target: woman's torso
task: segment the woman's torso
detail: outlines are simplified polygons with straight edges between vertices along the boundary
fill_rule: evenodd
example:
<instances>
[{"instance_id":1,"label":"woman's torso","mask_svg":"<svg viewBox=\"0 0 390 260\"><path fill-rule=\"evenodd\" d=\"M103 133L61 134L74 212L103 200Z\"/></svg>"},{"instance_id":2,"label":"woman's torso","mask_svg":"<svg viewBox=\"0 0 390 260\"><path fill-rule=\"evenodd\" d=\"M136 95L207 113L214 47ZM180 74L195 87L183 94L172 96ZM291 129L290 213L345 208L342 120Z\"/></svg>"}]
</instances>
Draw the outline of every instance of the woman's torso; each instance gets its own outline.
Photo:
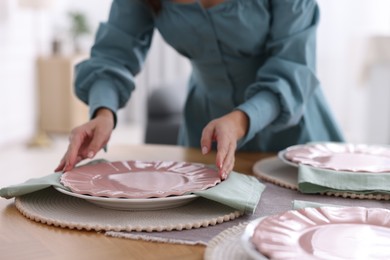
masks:
<instances>
[{"instance_id":1,"label":"woman's torso","mask_svg":"<svg viewBox=\"0 0 390 260\"><path fill-rule=\"evenodd\" d=\"M216 112L212 117L221 116L244 101L245 88L255 81L256 72L265 59L264 46L269 29L270 19L267 1L259 0L226 0L207 8L198 1L190 1L186 3L180 3L169 0L162 0L162 9L156 19L156 26L167 43L190 60L193 68L192 80L193 84L209 98L215 101L215 105L220 106L220 112Z\"/></svg>"},{"instance_id":2,"label":"woman's torso","mask_svg":"<svg viewBox=\"0 0 390 260\"><path fill-rule=\"evenodd\" d=\"M211 120L226 114L230 112L245 101L246 90L257 81L256 74L269 57L266 49L272 21L270 4L268 0L227 0L215 3L206 8L199 0L184 2L178 2L170 0L162 0L162 8L155 20L155 25L165 40L169 44L181 54L189 59L192 65L193 71L190 79L188 93L184 114L184 122L179 140L182 145L198 147L203 128ZM270 128L257 134L254 138L241 148L246 150L275 151L290 145L315 140L337 140L341 138L335 127L329 125L329 132L325 130L317 131L319 127L324 130L324 123L333 123L322 94L319 88L308 102L304 117L299 124L289 129L276 133Z\"/></svg>"}]
</instances>

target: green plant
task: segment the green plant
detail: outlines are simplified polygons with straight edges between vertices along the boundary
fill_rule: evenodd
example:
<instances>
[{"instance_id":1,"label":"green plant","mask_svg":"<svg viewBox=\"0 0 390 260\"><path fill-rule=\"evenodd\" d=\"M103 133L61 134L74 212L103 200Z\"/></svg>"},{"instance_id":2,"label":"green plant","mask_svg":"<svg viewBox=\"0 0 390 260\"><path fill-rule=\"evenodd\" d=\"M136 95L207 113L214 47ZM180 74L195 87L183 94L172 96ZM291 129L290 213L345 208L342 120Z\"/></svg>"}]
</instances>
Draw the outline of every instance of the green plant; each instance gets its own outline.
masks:
<instances>
[{"instance_id":1,"label":"green plant","mask_svg":"<svg viewBox=\"0 0 390 260\"><path fill-rule=\"evenodd\" d=\"M85 35L87 35L91 33L91 29L89 24L87 18L84 13L76 11L72 11L68 13L68 18L69 16L71 26L70 27L70 33L74 43L74 47L76 52L80 52L81 48L80 47L80 39Z\"/></svg>"}]
</instances>

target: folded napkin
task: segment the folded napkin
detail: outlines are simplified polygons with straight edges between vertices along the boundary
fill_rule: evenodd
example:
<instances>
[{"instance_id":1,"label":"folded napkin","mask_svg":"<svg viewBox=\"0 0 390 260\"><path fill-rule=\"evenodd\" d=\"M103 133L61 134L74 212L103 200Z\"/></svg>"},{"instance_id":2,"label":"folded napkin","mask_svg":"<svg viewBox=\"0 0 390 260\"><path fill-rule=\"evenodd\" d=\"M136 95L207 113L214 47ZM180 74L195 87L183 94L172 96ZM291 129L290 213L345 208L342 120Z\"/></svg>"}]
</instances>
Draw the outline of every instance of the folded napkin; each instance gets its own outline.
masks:
<instances>
[{"instance_id":1,"label":"folded napkin","mask_svg":"<svg viewBox=\"0 0 390 260\"><path fill-rule=\"evenodd\" d=\"M206 190L193 192L197 195L220 203L249 214L253 214L260 199L262 193L265 187L265 185L259 182L257 178L235 172L231 172L228 178L224 181L213 187ZM70 190L60 183L61 173L56 172L39 178L30 179L23 183L6 187L0 189L0 196L7 199L23 195L47 188L51 186L59 187L68 190Z\"/></svg>"},{"instance_id":2,"label":"folded napkin","mask_svg":"<svg viewBox=\"0 0 390 260\"><path fill-rule=\"evenodd\" d=\"M198 191L192 193L202 197L219 202L219 203L224 204L249 214L253 214L255 210L260 199L261 195L265 188L264 184L259 182L257 178L235 172L231 172L226 180L215 186L206 190Z\"/></svg>"},{"instance_id":3,"label":"folded napkin","mask_svg":"<svg viewBox=\"0 0 390 260\"><path fill-rule=\"evenodd\" d=\"M383 193L390 194L390 172L382 173L350 172L346 171L338 171L318 168L300 164L298 172L298 189L303 193L336 192L350 192L358 194Z\"/></svg>"},{"instance_id":4,"label":"folded napkin","mask_svg":"<svg viewBox=\"0 0 390 260\"><path fill-rule=\"evenodd\" d=\"M297 210L297 209L308 208L312 208L329 207L344 207L339 205L321 203L309 201L295 200L293 201L292 202L292 209Z\"/></svg>"},{"instance_id":5,"label":"folded napkin","mask_svg":"<svg viewBox=\"0 0 390 260\"><path fill-rule=\"evenodd\" d=\"M70 190L60 183L61 173L53 173L42 177L30 179L23 183L10 186L6 187L0 189L0 196L7 199L27 194L53 186L65 189L66 190Z\"/></svg>"},{"instance_id":6,"label":"folded napkin","mask_svg":"<svg viewBox=\"0 0 390 260\"><path fill-rule=\"evenodd\" d=\"M23 183L10 186L6 187L0 189L0 197L8 199L30 193L47 188L51 186L58 187L69 191L71 190L60 183L61 172L57 172L42 177L30 179ZM105 162L107 161L103 159L96 159L84 164L86 165L90 165Z\"/></svg>"}]
</instances>

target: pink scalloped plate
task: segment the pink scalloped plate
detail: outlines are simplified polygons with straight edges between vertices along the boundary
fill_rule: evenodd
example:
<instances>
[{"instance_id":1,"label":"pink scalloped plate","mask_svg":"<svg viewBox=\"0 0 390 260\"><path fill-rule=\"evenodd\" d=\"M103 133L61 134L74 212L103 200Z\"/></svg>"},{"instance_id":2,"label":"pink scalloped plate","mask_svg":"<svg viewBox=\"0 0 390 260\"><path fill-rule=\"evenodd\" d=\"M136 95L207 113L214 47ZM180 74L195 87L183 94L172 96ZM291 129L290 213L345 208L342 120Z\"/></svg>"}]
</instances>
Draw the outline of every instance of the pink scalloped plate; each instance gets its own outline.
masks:
<instances>
[{"instance_id":1,"label":"pink scalloped plate","mask_svg":"<svg viewBox=\"0 0 390 260\"><path fill-rule=\"evenodd\" d=\"M257 226L248 225L246 232L251 232L251 242L257 250L259 257L264 256L274 259L390 259L390 211L385 209L375 208L351 207L342 208L334 207L324 207L320 208L308 208L288 211L277 215L266 217L258 222Z\"/></svg>"},{"instance_id":2,"label":"pink scalloped plate","mask_svg":"<svg viewBox=\"0 0 390 260\"><path fill-rule=\"evenodd\" d=\"M297 145L289 147L279 153L279 156L284 162L294 164L304 164L319 168L329 169L339 171L364 172L390 172L390 147L386 146L360 144L340 143L330 143L317 143L302 145Z\"/></svg>"},{"instance_id":3,"label":"pink scalloped plate","mask_svg":"<svg viewBox=\"0 0 390 260\"><path fill-rule=\"evenodd\" d=\"M70 171L64 173L61 177L61 183L70 189L73 193L96 196L98 197L140 199L153 198L161 198L171 196L187 194L195 191L204 190L217 185L221 180L216 170L203 164L198 163L163 161L118 161L114 162L106 162L78 167Z\"/></svg>"}]
</instances>

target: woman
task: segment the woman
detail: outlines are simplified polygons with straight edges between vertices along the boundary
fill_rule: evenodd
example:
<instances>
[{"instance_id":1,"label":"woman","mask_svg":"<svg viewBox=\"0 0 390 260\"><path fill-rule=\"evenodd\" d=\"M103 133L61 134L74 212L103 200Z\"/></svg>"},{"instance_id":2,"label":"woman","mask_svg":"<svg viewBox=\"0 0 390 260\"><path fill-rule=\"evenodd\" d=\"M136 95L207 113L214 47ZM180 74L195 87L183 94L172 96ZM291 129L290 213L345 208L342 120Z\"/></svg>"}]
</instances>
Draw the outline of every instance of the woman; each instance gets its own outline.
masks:
<instances>
[{"instance_id":1,"label":"woman","mask_svg":"<svg viewBox=\"0 0 390 260\"><path fill-rule=\"evenodd\" d=\"M188 93L184 111L184 121L180 130L179 145L201 147L202 153L207 154L216 143L216 164L223 180L233 168L235 150L276 152L291 145L313 141L342 141L342 137L330 113L315 73L315 61L316 29L319 18L318 7L315 0L115 0L112 5L108 22L100 24L90 58L76 66L76 95L90 106L92 121L72 130L68 150L56 170L69 171L77 163L86 158L92 158L108 141L115 124L117 110L125 105L134 89L134 78L141 68L151 43L154 29L158 29L166 42L191 61L193 70L188 85Z\"/></svg>"}]
</instances>

